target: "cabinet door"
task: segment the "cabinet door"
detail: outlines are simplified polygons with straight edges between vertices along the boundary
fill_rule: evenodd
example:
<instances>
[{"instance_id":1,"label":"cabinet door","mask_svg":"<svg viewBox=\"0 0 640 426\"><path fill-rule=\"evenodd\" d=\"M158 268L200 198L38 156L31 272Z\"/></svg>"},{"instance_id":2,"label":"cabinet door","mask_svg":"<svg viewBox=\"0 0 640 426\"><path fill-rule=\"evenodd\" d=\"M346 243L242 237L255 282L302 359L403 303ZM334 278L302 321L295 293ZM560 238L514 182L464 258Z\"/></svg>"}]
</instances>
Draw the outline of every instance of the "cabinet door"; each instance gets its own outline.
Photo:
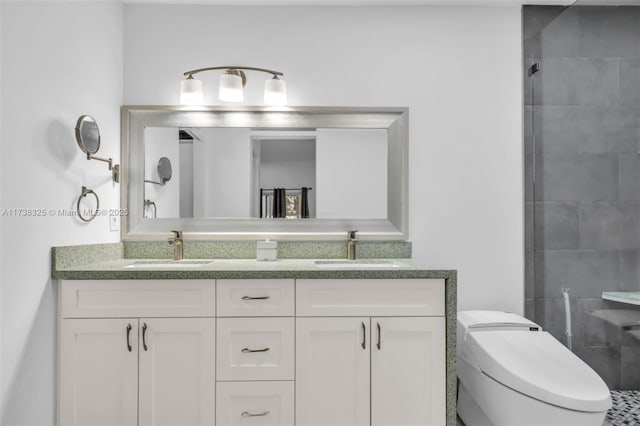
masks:
<instances>
[{"instance_id":1,"label":"cabinet door","mask_svg":"<svg viewBox=\"0 0 640 426\"><path fill-rule=\"evenodd\" d=\"M213 426L215 417L214 411L215 397L215 320L211 318L141 318L140 323L140 339L139 343L140 361L139 370L140 384L139 417L141 426L179 425L184 426Z\"/></svg>"},{"instance_id":2,"label":"cabinet door","mask_svg":"<svg viewBox=\"0 0 640 426\"><path fill-rule=\"evenodd\" d=\"M370 318L296 318L296 426L362 426L369 425L370 419Z\"/></svg>"},{"instance_id":3,"label":"cabinet door","mask_svg":"<svg viewBox=\"0 0 640 426\"><path fill-rule=\"evenodd\" d=\"M128 319L66 319L60 321L59 374L59 400L58 425L63 426L137 426L138 370L138 319Z\"/></svg>"},{"instance_id":4,"label":"cabinet door","mask_svg":"<svg viewBox=\"0 0 640 426\"><path fill-rule=\"evenodd\" d=\"M412 318L372 318L371 323L372 332L371 361L371 413L373 426L445 425L445 321L443 317L414 317Z\"/></svg>"}]
</instances>

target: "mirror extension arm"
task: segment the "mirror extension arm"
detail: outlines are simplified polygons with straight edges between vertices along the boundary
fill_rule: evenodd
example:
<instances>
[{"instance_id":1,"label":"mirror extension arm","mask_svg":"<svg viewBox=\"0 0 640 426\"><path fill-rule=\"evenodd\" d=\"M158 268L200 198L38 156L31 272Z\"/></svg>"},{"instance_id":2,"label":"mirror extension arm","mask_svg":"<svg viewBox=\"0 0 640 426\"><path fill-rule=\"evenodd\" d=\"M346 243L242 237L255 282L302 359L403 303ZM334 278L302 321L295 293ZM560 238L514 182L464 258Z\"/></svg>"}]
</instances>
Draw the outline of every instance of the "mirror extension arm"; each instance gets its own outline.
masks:
<instances>
[{"instance_id":1,"label":"mirror extension arm","mask_svg":"<svg viewBox=\"0 0 640 426\"><path fill-rule=\"evenodd\" d=\"M119 165L114 165L113 163L113 159L111 158L106 159L94 156L92 154L87 152L86 154L87 156L87 160L96 160L108 163L108 170L112 171L112 176L113 180L115 183L119 183L120 181Z\"/></svg>"}]
</instances>

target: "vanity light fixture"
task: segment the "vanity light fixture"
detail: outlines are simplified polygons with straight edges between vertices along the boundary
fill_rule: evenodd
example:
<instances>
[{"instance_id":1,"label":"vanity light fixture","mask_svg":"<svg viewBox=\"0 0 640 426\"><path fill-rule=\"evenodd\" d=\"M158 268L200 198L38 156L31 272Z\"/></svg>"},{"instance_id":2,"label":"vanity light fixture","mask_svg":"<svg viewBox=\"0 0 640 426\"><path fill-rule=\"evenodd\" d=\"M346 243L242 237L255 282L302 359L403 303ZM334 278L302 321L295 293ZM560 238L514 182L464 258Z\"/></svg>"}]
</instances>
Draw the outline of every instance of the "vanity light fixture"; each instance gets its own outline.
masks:
<instances>
[{"instance_id":1,"label":"vanity light fixture","mask_svg":"<svg viewBox=\"0 0 640 426\"><path fill-rule=\"evenodd\" d=\"M219 87L219 100L229 102L241 102L244 98L243 90L247 80L244 71L257 71L271 74L273 77L265 81L264 98L265 103L269 105L287 105L287 94L285 81L280 78L284 76L282 72L262 68L238 66L221 66L219 67L208 67L184 72L185 79L181 81L180 90L180 103L187 105L201 105L203 102L203 86L202 81L194 78L195 74L207 71L224 70L224 73L220 76Z\"/></svg>"}]
</instances>

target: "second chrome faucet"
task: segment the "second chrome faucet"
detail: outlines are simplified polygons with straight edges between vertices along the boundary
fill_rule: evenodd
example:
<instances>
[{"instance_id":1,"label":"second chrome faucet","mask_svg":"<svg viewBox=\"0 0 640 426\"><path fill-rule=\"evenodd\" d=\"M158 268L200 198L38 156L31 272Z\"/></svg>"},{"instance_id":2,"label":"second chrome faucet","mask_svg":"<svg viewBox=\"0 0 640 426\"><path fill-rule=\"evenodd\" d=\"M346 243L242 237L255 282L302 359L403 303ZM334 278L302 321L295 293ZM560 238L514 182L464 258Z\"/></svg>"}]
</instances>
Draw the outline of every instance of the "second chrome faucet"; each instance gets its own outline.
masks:
<instances>
[{"instance_id":1,"label":"second chrome faucet","mask_svg":"<svg viewBox=\"0 0 640 426\"><path fill-rule=\"evenodd\" d=\"M355 260L356 258L356 245L358 241L356 237L356 232L358 232L354 230L352 231L348 231L347 259L350 260Z\"/></svg>"},{"instance_id":2,"label":"second chrome faucet","mask_svg":"<svg viewBox=\"0 0 640 426\"><path fill-rule=\"evenodd\" d=\"M173 245L174 249L174 260L178 261L179 260L183 260L184 256L184 248L183 235L182 231L170 231L175 234L168 240L169 244Z\"/></svg>"}]
</instances>

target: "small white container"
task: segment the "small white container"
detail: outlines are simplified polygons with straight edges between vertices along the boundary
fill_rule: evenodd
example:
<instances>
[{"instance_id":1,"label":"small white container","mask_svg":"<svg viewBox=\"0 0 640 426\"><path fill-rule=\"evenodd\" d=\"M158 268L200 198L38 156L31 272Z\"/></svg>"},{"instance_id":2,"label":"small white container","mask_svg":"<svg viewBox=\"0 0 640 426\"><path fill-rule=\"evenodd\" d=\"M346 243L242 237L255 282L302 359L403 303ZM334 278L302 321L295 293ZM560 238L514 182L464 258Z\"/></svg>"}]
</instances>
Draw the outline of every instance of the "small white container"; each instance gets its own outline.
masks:
<instances>
[{"instance_id":1,"label":"small white container","mask_svg":"<svg viewBox=\"0 0 640 426\"><path fill-rule=\"evenodd\" d=\"M265 241L257 241L257 261L277 261L277 241L271 241L267 240Z\"/></svg>"}]
</instances>

